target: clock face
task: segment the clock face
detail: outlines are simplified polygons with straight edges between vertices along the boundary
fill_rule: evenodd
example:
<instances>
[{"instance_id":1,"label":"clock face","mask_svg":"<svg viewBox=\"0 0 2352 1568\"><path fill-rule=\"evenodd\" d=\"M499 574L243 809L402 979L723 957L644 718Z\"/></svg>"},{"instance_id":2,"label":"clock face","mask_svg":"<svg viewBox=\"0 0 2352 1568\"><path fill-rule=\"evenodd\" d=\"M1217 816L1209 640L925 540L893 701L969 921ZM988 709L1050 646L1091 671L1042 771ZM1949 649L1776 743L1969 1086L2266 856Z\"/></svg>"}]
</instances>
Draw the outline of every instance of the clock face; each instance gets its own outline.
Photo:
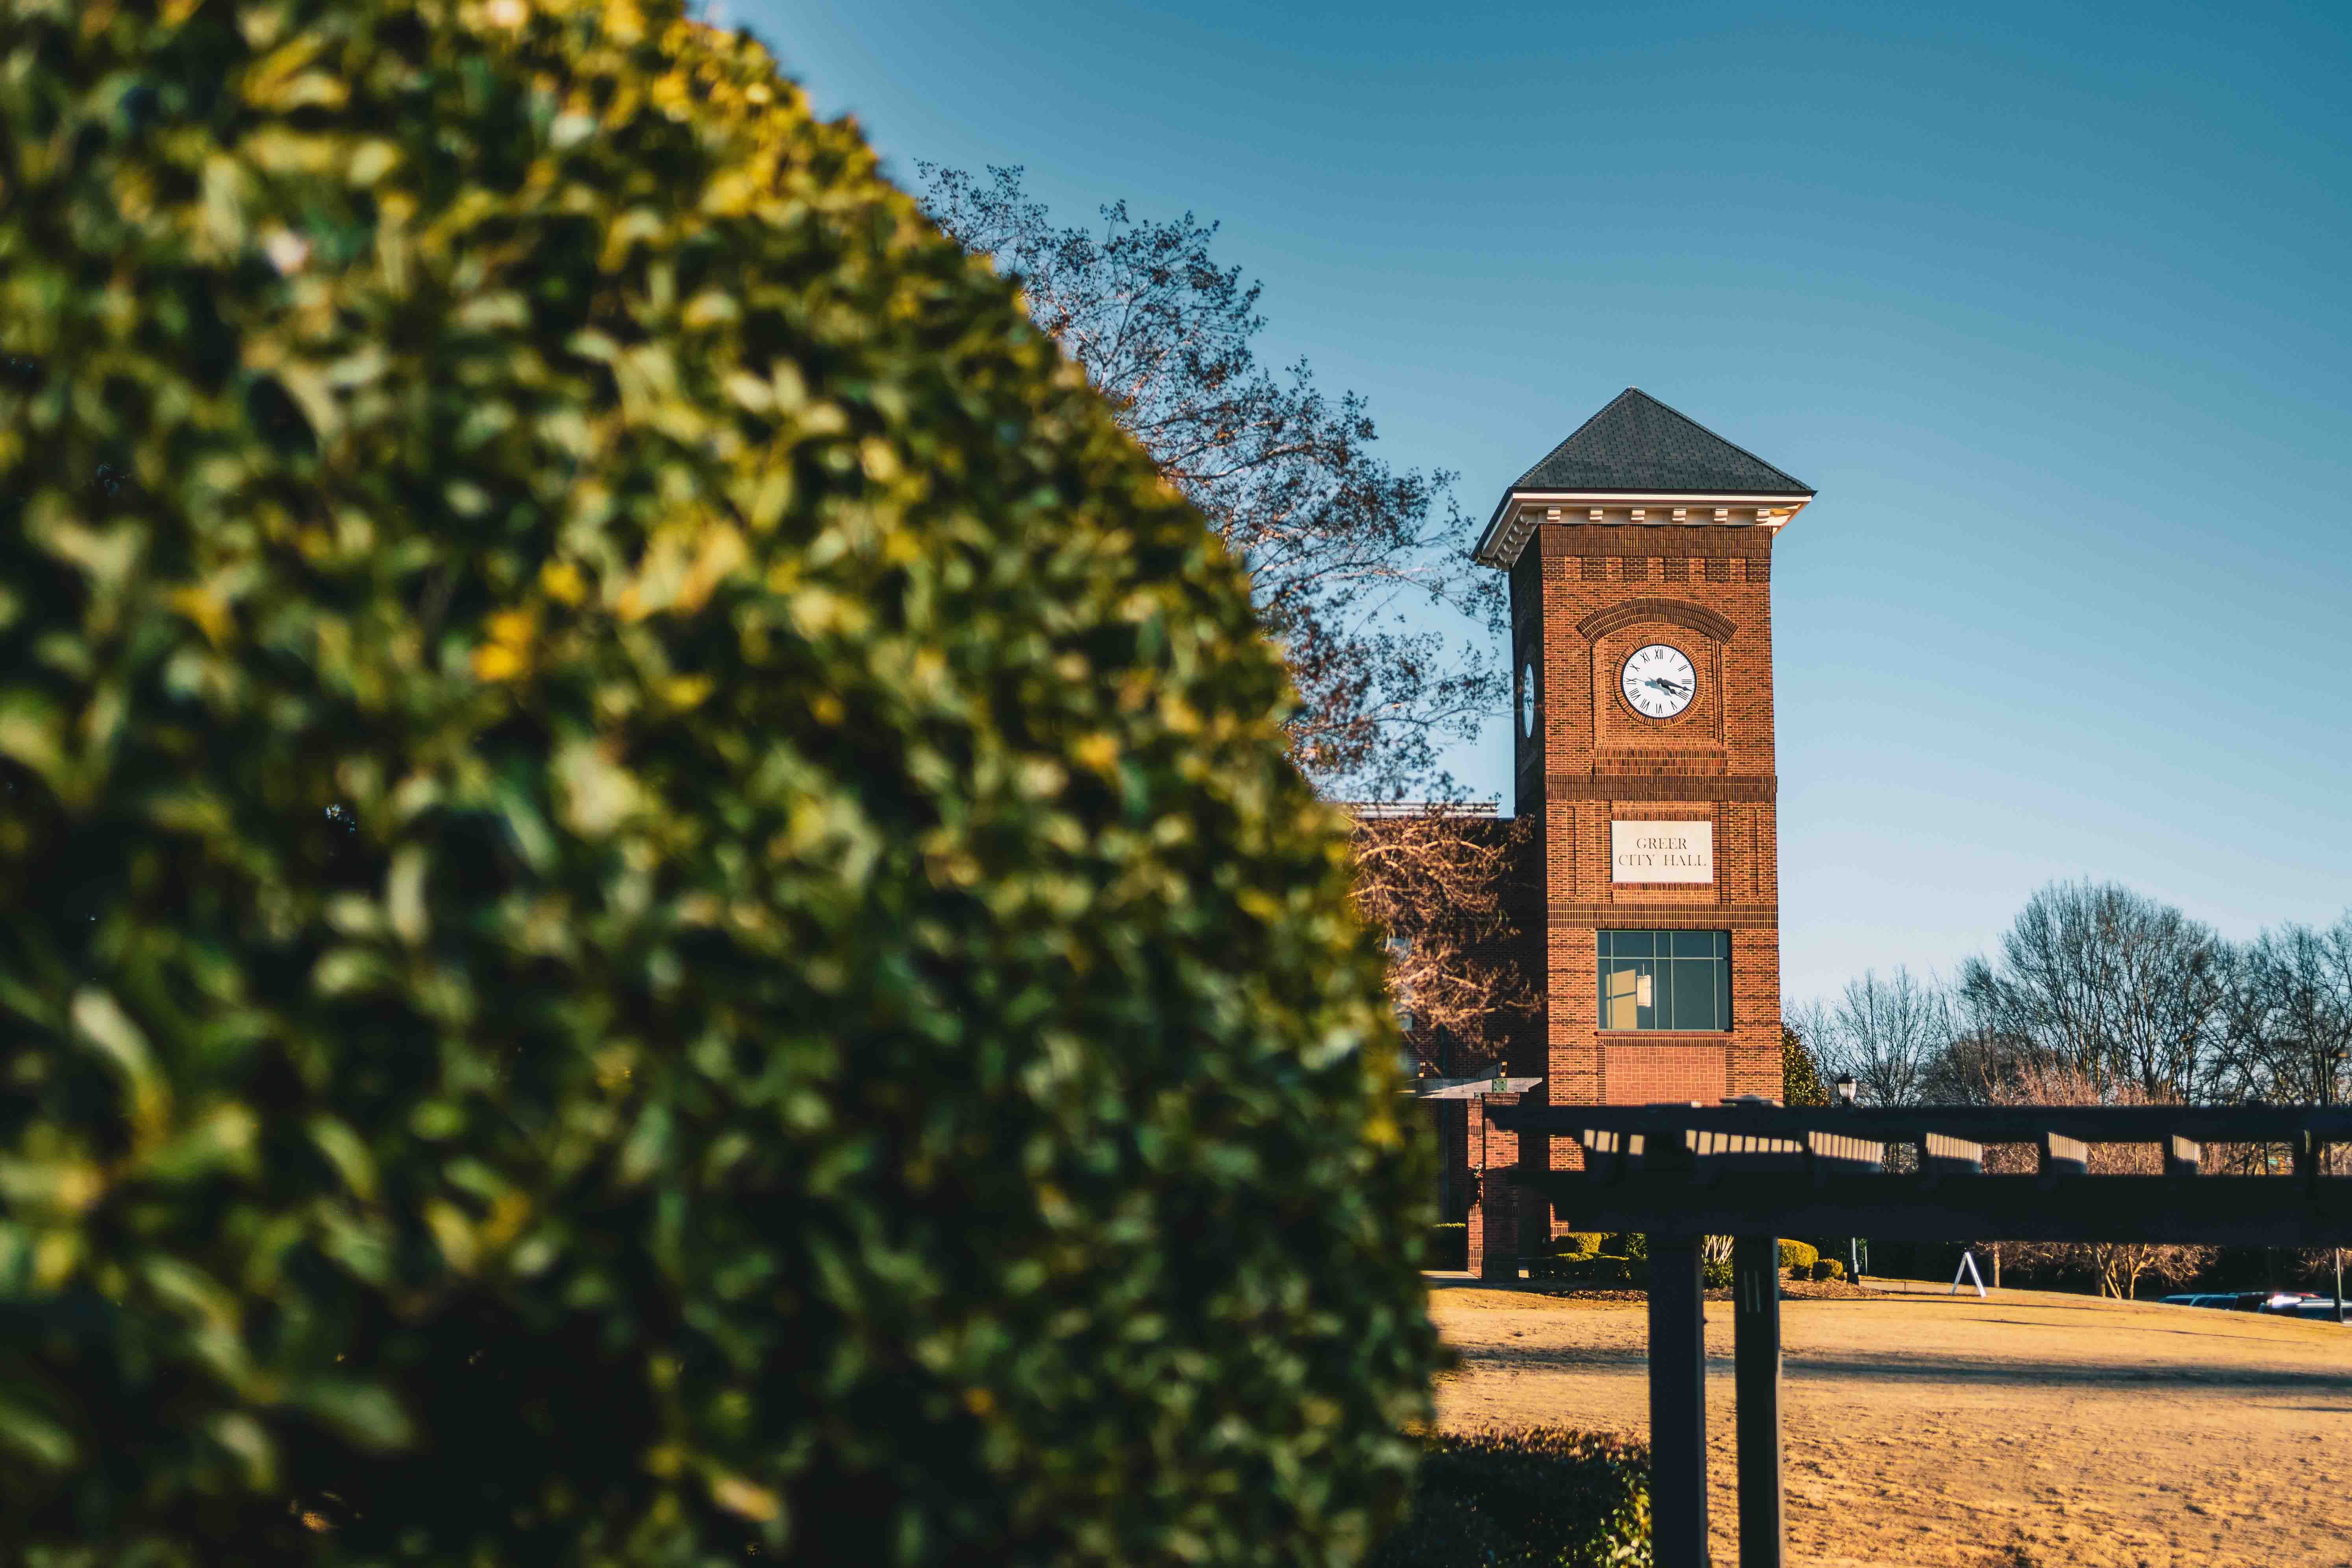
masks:
<instances>
[{"instance_id":1,"label":"clock face","mask_svg":"<svg viewBox=\"0 0 2352 1568\"><path fill-rule=\"evenodd\" d=\"M1532 737L1535 725L1535 673L1532 664L1524 665L1520 677L1519 700L1520 718L1523 735Z\"/></svg>"},{"instance_id":2,"label":"clock face","mask_svg":"<svg viewBox=\"0 0 2352 1568\"><path fill-rule=\"evenodd\" d=\"M1622 696L1636 710L1651 718L1666 719L1681 713L1691 703L1696 692L1696 671L1690 659L1678 649L1667 645L1648 645L1633 652L1625 661L1621 679Z\"/></svg>"}]
</instances>

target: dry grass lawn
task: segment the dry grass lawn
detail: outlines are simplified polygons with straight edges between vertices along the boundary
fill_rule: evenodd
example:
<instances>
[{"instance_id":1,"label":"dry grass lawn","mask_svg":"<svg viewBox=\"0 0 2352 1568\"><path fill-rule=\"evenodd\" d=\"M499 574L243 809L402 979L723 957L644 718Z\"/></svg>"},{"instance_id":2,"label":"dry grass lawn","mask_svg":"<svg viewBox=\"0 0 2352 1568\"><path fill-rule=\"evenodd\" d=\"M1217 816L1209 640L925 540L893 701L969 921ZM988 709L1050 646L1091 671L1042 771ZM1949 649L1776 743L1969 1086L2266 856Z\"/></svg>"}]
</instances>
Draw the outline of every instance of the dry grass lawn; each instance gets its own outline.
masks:
<instances>
[{"instance_id":1,"label":"dry grass lawn","mask_svg":"<svg viewBox=\"0 0 2352 1568\"><path fill-rule=\"evenodd\" d=\"M2346 1568L2352 1563L2352 1327L2286 1318L2012 1289L1950 1296L1948 1286L1913 1282L1907 1292L1869 1291L1853 1300L1784 1300L1782 1399L1789 1560L1792 1564L2072 1568ZM1463 1362L1437 1387L1440 1424L1456 1431L1553 1425L1647 1437L1645 1315L1640 1299L1601 1302L1433 1274L1431 1314ZM1736 1563L1731 1306L1711 1300L1706 1313L1712 1541L1717 1564Z\"/></svg>"}]
</instances>

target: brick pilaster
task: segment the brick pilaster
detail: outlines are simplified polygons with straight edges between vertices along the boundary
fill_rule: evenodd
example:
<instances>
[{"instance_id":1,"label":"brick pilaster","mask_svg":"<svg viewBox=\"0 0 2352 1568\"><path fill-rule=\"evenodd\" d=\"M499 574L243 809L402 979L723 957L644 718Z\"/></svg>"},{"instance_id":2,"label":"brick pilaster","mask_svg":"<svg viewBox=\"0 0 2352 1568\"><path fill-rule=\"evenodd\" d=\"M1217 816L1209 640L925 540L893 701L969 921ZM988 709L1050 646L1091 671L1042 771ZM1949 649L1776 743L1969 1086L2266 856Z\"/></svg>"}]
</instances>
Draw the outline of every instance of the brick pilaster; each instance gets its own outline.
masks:
<instances>
[{"instance_id":1,"label":"brick pilaster","mask_svg":"<svg viewBox=\"0 0 2352 1568\"><path fill-rule=\"evenodd\" d=\"M1507 1175L1517 1158L1517 1136L1493 1126L1486 1114L1488 1108L1516 1104L1520 1097L1508 1094L1488 1094L1472 1102L1469 1131L1470 1163L1478 1178L1478 1196L1472 1205L1468 1224L1468 1268L1479 1278L1517 1279L1519 1271L1518 1214L1522 1194Z\"/></svg>"}]
</instances>

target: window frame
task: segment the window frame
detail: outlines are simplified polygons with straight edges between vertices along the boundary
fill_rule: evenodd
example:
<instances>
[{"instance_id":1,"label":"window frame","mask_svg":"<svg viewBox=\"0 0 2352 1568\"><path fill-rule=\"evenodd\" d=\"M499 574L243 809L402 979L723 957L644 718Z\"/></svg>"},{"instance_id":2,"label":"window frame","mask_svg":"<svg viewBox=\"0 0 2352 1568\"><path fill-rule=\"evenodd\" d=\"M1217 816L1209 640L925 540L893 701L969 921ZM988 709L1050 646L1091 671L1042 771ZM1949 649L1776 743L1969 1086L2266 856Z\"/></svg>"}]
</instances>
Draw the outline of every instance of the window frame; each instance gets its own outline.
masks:
<instances>
[{"instance_id":1,"label":"window frame","mask_svg":"<svg viewBox=\"0 0 2352 1568\"><path fill-rule=\"evenodd\" d=\"M1732 940L1728 930L1643 927L1596 929L1596 1027L1611 1034L1731 1034L1737 1028L1731 996ZM1685 970L1705 973L1711 981L1710 1023L1640 1022L1643 1014L1674 1019L1696 998L1691 985L1706 984ZM1702 952L1690 951L1703 944L1711 951ZM1646 991L1650 999L1646 1006L1640 999ZM1634 1021L1618 1022L1630 1012Z\"/></svg>"}]
</instances>

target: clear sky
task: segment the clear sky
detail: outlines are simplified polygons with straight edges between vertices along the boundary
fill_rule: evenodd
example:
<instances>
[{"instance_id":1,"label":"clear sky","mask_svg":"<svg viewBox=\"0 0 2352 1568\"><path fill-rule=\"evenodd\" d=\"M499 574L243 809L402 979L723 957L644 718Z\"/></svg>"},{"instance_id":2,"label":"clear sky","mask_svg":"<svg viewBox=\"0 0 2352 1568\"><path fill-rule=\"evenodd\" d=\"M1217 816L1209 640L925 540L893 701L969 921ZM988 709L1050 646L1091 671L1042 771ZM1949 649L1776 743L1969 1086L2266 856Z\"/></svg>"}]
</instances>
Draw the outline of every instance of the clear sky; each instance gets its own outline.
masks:
<instances>
[{"instance_id":1,"label":"clear sky","mask_svg":"<svg viewBox=\"0 0 2352 1568\"><path fill-rule=\"evenodd\" d=\"M2330 923L2352 905L2352 710L2344 677L2352 612L2352 5L1414 5L726 0L719 19L752 28L828 115L853 113L904 184L919 158L968 168L1015 163L1064 222L1124 197L1137 214L1220 219L1222 256L1263 281L1268 358L1307 357L1326 388L1364 392L1392 465L1458 471L1461 505L1481 523L1506 485L1623 386L1638 385L1820 489L1778 542L1775 573L1784 991L1792 1004L1897 963L1944 973L1994 943L2029 892L2052 879L2119 879L2240 939L2286 920ZM1507 796L1508 735L1502 714L1451 763L1479 793Z\"/></svg>"}]
</instances>

